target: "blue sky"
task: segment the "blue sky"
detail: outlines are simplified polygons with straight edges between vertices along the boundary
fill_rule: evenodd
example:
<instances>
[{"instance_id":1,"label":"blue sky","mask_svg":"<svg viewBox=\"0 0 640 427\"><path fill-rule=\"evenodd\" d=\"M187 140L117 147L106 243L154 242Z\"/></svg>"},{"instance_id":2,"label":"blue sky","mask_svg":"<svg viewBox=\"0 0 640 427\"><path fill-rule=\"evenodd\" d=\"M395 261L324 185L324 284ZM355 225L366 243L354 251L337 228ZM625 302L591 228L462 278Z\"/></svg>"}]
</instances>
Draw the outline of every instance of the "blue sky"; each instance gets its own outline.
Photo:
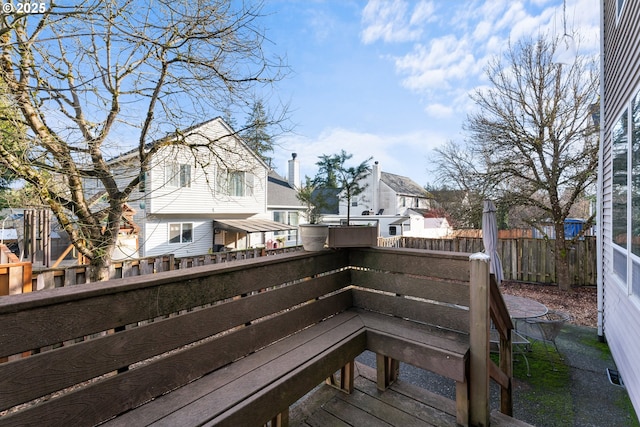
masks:
<instances>
[{"instance_id":1,"label":"blue sky","mask_svg":"<svg viewBox=\"0 0 640 427\"><path fill-rule=\"evenodd\" d=\"M295 151L301 163L302 175L315 175L318 155L338 153L342 148L354 155L353 162L360 162L370 156L379 161L383 171L408 176L421 185L433 181L432 167L433 149L449 140L464 141L463 122L475 106L468 95L485 84L484 69L488 60L504 51L508 42L542 34L563 35L563 0L421 0L319 1L266 0L261 24L266 28L266 49L285 58L291 69L289 76L278 84L268 103L274 110L280 102L288 104L293 132L279 137L273 164L280 174L286 175L287 161ZM597 0L566 0L566 21L568 32L580 36L579 54L593 54L599 49L599 5Z\"/></svg>"}]
</instances>

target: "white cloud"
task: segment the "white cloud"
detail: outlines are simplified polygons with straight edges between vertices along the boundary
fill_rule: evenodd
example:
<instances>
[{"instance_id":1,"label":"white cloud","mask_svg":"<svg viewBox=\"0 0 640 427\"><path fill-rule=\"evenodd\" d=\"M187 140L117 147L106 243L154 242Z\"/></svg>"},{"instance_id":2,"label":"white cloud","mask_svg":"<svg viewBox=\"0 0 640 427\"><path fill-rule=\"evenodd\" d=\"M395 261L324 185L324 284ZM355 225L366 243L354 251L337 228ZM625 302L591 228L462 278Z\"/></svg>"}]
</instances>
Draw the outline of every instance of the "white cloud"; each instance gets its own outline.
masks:
<instances>
[{"instance_id":1,"label":"white cloud","mask_svg":"<svg viewBox=\"0 0 640 427\"><path fill-rule=\"evenodd\" d=\"M426 107L425 110L427 114L436 118L448 118L454 115L454 111L452 106L437 103L431 104Z\"/></svg>"},{"instance_id":2,"label":"white cloud","mask_svg":"<svg viewBox=\"0 0 640 427\"><path fill-rule=\"evenodd\" d=\"M352 160L353 164L359 163L372 156L374 161L379 161L383 171L407 176L419 183L427 182L427 166L426 155L434 148L446 141L446 137L436 131L409 132L402 134L385 135L354 131L349 129L339 128L328 128L316 136L309 136L291 135L280 141L280 148L274 161L276 168L282 175L286 175L288 161L291 157L291 153L297 153L297 158L300 163L302 179L306 175L312 177L316 175L318 156L325 154L332 155L343 149L348 153L353 154ZM409 165L406 158L412 159Z\"/></svg>"},{"instance_id":3,"label":"white cloud","mask_svg":"<svg viewBox=\"0 0 640 427\"><path fill-rule=\"evenodd\" d=\"M460 80L468 76L469 71L476 69L475 58L465 39L460 40L453 35L448 35L443 37L432 40L428 46L417 44L412 52L402 57L396 58L395 65L398 72L407 76L402 83L405 87L418 92L436 88L441 89L458 85Z\"/></svg>"},{"instance_id":4,"label":"white cloud","mask_svg":"<svg viewBox=\"0 0 640 427\"><path fill-rule=\"evenodd\" d=\"M420 1L415 7L410 20L410 25L420 25L428 22L432 22L434 19L435 6L433 2L429 1Z\"/></svg>"},{"instance_id":5,"label":"white cloud","mask_svg":"<svg viewBox=\"0 0 640 427\"><path fill-rule=\"evenodd\" d=\"M362 23L364 28L361 35L362 40L365 44L369 44L379 40L386 42L401 42L414 41L420 38L423 33L423 24L433 19L433 13L435 9L433 2L427 1L421 1L414 8L412 12L409 9L410 3L403 0L370 0L363 10L362 17Z\"/></svg>"}]
</instances>

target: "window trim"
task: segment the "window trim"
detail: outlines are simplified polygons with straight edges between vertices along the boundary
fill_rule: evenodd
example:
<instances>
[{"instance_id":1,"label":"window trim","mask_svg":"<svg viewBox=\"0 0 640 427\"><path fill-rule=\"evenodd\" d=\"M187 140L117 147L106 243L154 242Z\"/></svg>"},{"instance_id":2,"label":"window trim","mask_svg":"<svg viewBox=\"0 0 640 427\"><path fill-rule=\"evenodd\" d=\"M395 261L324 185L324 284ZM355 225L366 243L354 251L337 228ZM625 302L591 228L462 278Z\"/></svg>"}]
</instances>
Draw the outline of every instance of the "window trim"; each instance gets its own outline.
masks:
<instances>
[{"instance_id":1,"label":"window trim","mask_svg":"<svg viewBox=\"0 0 640 427\"><path fill-rule=\"evenodd\" d=\"M619 21L625 6L625 4L628 2L625 0L616 0L616 23L620 22Z\"/></svg>"},{"instance_id":2,"label":"window trim","mask_svg":"<svg viewBox=\"0 0 640 427\"><path fill-rule=\"evenodd\" d=\"M190 188L192 181L191 165L187 163L169 162L164 165L164 180L166 186L174 188Z\"/></svg>"},{"instance_id":3,"label":"window trim","mask_svg":"<svg viewBox=\"0 0 640 427\"><path fill-rule=\"evenodd\" d=\"M254 195L254 191L256 175L249 171L232 169L218 168L216 174L216 193L230 197L235 197L239 198L250 197ZM238 190L238 185L232 185L232 177L241 175L241 195L236 191L236 194L232 194L232 188Z\"/></svg>"},{"instance_id":4,"label":"window trim","mask_svg":"<svg viewBox=\"0 0 640 427\"><path fill-rule=\"evenodd\" d=\"M633 156L634 148L634 105L640 106L640 86L633 91L631 96L624 103L613 126L609 131L609 138L611 146L611 193L610 206L612 215L611 220L611 229L609 253L611 262L610 275L625 293L629 297L640 302L640 290L634 291L634 265L640 266L640 251L637 255L633 250L634 230L633 188L634 170ZM614 219L615 215L614 202L614 163L615 157L614 153L615 129L625 115L627 120L626 139L626 190L625 199L626 203L625 228L626 241L624 247L615 241L615 234ZM621 277L617 272L615 260L617 255L625 258L625 277ZM640 138L635 142L640 148Z\"/></svg>"},{"instance_id":5,"label":"window trim","mask_svg":"<svg viewBox=\"0 0 640 427\"><path fill-rule=\"evenodd\" d=\"M170 222L167 229L168 233L168 237L167 241L169 245L173 245L188 244L193 243L194 239L194 232L195 228L193 222ZM178 236L180 241L176 242L172 242L171 231L172 226L179 225L179 234ZM184 229L185 224L186 225L190 226L191 237L190 240L183 240L185 230Z\"/></svg>"}]
</instances>

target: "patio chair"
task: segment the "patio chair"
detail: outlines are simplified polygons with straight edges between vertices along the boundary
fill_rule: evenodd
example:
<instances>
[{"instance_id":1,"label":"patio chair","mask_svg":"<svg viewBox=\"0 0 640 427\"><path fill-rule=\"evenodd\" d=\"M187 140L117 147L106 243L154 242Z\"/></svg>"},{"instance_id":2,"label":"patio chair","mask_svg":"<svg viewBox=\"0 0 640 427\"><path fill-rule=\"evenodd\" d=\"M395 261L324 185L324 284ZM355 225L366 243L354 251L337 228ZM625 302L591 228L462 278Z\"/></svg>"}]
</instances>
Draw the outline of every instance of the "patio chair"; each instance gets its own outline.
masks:
<instances>
[{"instance_id":1,"label":"patio chair","mask_svg":"<svg viewBox=\"0 0 640 427\"><path fill-rule=\"evenodd\" d=\"M549 310L544 316L522 319L517 322L516 326L517 332L531 339L540 341L544 343L547 354L548 352L547 344L553 344L556 351L560 356L560 360L564 360L556 345L556 339L560 331L564 325L570 318L569 314L559 311Z\"/></svg>"},{"instance_id":2,"label":"patio chair","mask_svg":"<svg viewBox=\"0 0 640 427\"><path fill-rule=\"evenodd\" d=\"M512 333L512 355L521 355L526 365L526 375L530 378L530 366L526 354L527 351L530 346L530 343L528 339L514 330ZM499 332L494 327L492 321L490 332L490 351L495 353L499 351L500 337Z\"/></svg>"}]
</instances>

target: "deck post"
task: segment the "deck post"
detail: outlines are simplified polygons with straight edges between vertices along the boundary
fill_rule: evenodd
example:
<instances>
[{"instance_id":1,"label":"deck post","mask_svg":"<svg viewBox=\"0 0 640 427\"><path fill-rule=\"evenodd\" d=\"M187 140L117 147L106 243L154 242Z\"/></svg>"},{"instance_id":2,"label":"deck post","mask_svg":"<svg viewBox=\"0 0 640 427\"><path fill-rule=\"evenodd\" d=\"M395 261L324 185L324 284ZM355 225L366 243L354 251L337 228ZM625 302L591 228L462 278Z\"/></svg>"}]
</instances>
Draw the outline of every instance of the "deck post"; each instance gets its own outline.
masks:
<instances>
[{"instance_id":1,"label":"deck post","mask_svg":"<svg viewBox=\"0 0 640 427\"><path fill-rule=\"evenodd\" d=\"M377 387L379 391L384 391L394 382L398 379L399 373L399 361L387 356L380 354L376 354L377 378Z\"/></svg>"},{"instance_id":2,"label":"deck post","mask_svg":"<svg viewBox=\"0 0 640 427\"><path fill-rule=\"evenodd\" d=\"M490 288L489 265L490 257L483 253L476 253L470 256L470 304L469 308L470 322L470 369L469 392L470 403L469 408L469 425L479 427L489 427L489 354L490 350L489 345L490 324L489 297Z\"/></svg>"}]
</instances>

